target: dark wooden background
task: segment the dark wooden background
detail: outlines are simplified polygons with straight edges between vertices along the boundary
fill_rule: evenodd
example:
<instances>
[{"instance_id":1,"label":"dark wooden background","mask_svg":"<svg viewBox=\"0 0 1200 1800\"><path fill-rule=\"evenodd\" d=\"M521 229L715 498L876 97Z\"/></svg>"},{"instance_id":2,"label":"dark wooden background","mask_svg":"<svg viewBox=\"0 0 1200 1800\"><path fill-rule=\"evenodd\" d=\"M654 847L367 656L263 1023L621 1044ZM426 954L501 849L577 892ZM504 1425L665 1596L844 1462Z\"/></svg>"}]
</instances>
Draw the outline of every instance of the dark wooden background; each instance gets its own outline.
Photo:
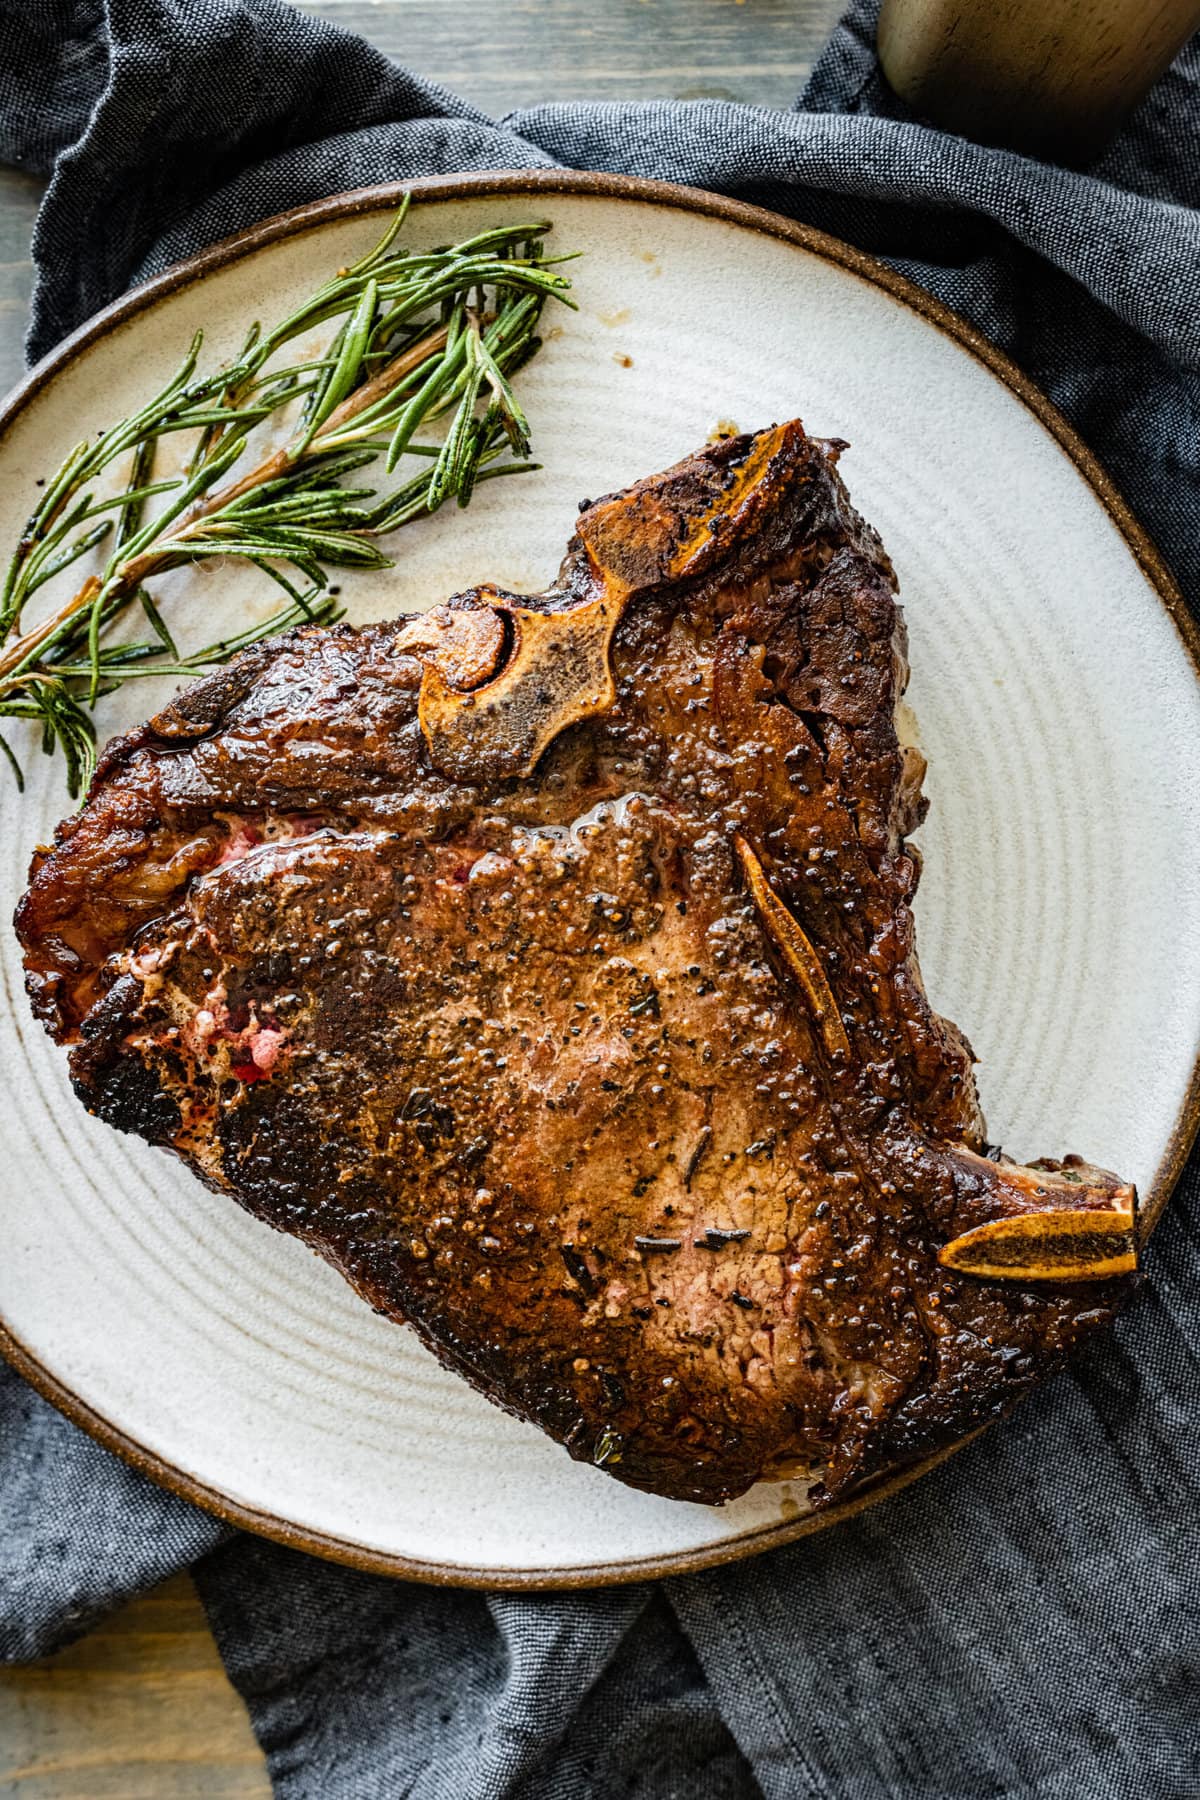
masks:
<instances>
[{"instance_id":1,"label":"dark wooden background","mask_svg":"<svg viewBox=\"0 0 1200 1800\"><path fill-rule=\"evenodd\" d=\"M549 98L723 98L756 105L790 106L840 9L839 0L314 0L303 8L360 32L389 54L451 87L493 115ZM271 1789L241 1702L227 1682L191 1582L183 1575L123 1610L82 1642L34 1666L0 1672L0 1800L265 1800ZM29 243L42 184L28 176L0 169L0 392L19 378L31 277Z\"/></svg>"}]
</instances>

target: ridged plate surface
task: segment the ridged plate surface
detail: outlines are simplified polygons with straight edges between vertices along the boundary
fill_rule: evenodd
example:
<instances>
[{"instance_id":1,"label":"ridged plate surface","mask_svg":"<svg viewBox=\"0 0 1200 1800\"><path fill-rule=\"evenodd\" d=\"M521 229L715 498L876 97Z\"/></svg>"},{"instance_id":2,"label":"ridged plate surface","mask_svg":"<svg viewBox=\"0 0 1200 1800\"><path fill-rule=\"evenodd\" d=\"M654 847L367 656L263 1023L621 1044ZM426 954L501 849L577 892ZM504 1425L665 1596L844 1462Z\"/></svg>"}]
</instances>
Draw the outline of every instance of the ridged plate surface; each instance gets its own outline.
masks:
<instances>
[{"instance_id":1,"label":"ridged plate surface","mask_svg":"<svg viewBox=\"0 0 1200 1800\"><path fill-rule=\"evenodd\" d=\"M990 1133L1018 1156L1078 1150L1153 1189L1179 1157L1200 1033L1200 934L1180 924L1200 913L1200 688L1177 625L1089 480L1023 400L953 337L862 273L752 223L628 193L513 193L442 196L415 214L410 239L440 242L516 215L551 217L560 246L586 252L574 270L581 312L548 317L556 332L522 382L542 472L480 489L469 513L445 513L402 534L394 571L342 583L358 621L423 607L481 579L536 589L556 570L578 502L673 462L725 421L747 429L799 414L811 430L851 441L841 465L855 501L881 532L898 570L910 628L913 709L930 767L918 939L930 996L974 1041ZM743 1553L797 1530L805 1508L801 1488L768 1485L720 1510L635 1495L491 1407L433 1361L407 1332L375 1317L323 1263L204 1189L169 1159L88 1119L70 1094L63 1059L29 1018L14 938L4 929L0 1072L9 1097L0 1117L0 1313L14 1353L57 1398L166 1479L295 1542L433 1578L512 1584L611 1579ZM19 406L0 438L0 538L7 549L29 509L34 484L77 438L119 416L172 368L196 326L231 354L250 316L273 315L374 241L382 215L319 218L120 319ZM6 919L33 847L66 808L61 769L14 737L30 779L23 799L0 773ZM176 577L172 608L203 607L212 635L264 600L261 580L214 569ZM103 723L116 731L162 702L148 683L111 701Z\"/></svg>"}]
</instances>

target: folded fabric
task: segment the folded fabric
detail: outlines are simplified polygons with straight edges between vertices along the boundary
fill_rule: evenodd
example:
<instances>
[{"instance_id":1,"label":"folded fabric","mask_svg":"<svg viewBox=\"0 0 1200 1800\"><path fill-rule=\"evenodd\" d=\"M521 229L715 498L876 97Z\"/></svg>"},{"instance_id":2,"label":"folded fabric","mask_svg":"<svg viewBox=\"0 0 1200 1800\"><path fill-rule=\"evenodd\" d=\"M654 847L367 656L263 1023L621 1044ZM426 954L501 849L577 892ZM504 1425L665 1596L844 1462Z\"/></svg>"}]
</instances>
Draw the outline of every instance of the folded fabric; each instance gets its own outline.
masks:
<instances>
[{"instance_id":1,"label":"folded fabric","mask_svg":"<svg viewBox=\"0 0 1200 1800\"><path fill-rule=\"evenodd\" d=\"M1200 1791L1200 1504L1198 1405L1200 1166L1194 1159L1149 1252L1145 1292L1113 1333L1006 1424L882 1507L770 1557L656 1586L565 1595L484 1596L368 1577L232 1532L123 1467L3 1369L0 1373L0 1652L31 1658L83 1631L105 1609L191 1562L231 1677L246 1699L278 1793L294 1800L410 1795L426 1800L569 1800L623 1794L745 1800L1124 1796L1170 1800ZM1030 372L1098 453L1175 569L1193 606L1200 600L1200 47L1184 52L1101 162L1081 175L947 137L916 122L886 90L875 62L872 0L851 6L795 112L717 104L544 105L495 122L338 29L266 0L0 0L0 158L52 176L34 240L38 277L29 352L35 357L135 280L261 217L344 188L450 170L564 165L647 175L718 189L809 221L882 256L946 301Z\"/></svg>"}]
</instances>

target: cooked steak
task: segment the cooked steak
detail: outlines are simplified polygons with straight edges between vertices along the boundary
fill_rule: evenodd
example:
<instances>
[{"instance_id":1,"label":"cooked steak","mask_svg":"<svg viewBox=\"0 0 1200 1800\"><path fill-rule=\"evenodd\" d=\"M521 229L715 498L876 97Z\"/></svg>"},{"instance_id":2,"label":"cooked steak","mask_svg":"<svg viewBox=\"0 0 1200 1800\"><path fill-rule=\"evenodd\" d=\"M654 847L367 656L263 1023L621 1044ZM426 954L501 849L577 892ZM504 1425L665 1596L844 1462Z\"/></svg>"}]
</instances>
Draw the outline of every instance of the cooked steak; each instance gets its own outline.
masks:
<instances>
[{"instance_id":1,"label":"cooked steak","mask_svg":"<svg viewBox=\"0 0 1200 1800\"><path fill-rule=\"evenodd\" d=\"M949 1443L1006 1408L1112 1314L1133 1280L1133 1190L1078 1160L1018 1168L985 1143L967 1041L929 1008L916 963L910 905L920 866L905 837L923 815L921 755L899 744L893 716L908 673L893 571L879 540L853 509L835 466L842 449L791 424L712 445L665 473L583 508L556 586L532 598L478 588L425 615L359 628L301 629L253 650L106 750L85 806L36 857L18 920L35 1012L70 1053L76 1092L98 1116L177 1152L203 1180L327 1257L377 1310L410 1323L432 1350L496 1401L634 1487L716 1503L769 1476L805 1474L818 1503Z\"/></svg>"}]
</instances>

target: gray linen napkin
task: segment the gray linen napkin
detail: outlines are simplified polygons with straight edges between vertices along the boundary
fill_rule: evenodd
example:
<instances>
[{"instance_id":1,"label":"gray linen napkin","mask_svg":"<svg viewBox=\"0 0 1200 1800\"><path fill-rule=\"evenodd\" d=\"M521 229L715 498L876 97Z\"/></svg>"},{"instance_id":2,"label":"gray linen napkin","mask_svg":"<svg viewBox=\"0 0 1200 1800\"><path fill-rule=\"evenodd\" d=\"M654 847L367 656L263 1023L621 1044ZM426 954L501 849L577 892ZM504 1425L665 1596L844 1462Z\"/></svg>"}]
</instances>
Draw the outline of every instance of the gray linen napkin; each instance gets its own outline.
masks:
<instances>
[{"instance_id":1,"label":"gray linen napkin","mask_svg":"<svg viewBox=\"0 0 1200 1800\"><path fill-rule=\"evenodd\" d=\"M1177 1800L1200 1793L1200 1449L1199 1162L1193 1161L1149 1253L1146 1289L1113 1334L1003 1425L917 1486L859 1519L764 1559L650 1588L527 1598L446 1592L364 1576L228 1531L123 1467L0 1370L0 1654L31 1658L81 1632L105 1609L191 1561L224 1657L287 1800L575 1800L604 1796L850 1800L1122 1797ZM341 31L263 0L0 0L0 158L53 176L36 231L33 357L136 279L257 218L346 187L452 169L565 165L657 176L719 189L810 221L881 255L941 297L1012 355L1045 389L1102 457L1197 605L1200 595L1200 45L1184 53L1100 163L1078 175L947 137L916 122L882 85L873 54L873 0L855 0L793 113L717 104L547 104L495 122Z\"/></svg>"}]
</instances>

